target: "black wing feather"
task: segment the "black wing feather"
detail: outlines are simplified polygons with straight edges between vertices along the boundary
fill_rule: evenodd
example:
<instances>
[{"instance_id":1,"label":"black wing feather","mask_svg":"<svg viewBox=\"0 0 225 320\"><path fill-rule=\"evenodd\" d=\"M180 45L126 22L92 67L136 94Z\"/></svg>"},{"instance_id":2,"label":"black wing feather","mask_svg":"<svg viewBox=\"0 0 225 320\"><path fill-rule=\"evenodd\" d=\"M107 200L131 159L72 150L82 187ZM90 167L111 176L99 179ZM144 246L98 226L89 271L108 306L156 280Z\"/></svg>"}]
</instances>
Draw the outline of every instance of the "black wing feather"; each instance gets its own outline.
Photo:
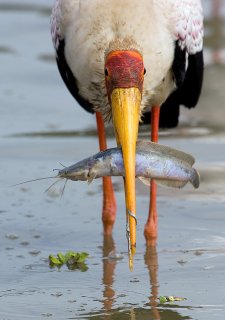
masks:
<instances>
[{"instance_id":1,"label":"black wing feather","mask_svg":"<svg viewBox=\"0 0 225 320\"><path fill-rule=\"evenodd\" d=\"M94 113L93 107L91 103L90 103L85 99L81 96L79 94L79 90L77 85L77 81L67 63L64 52L65 46L65 42L64 40L60 40L59 45L57 50L57 54L56 59L58 68L62 78L67 87L69 91L72 95L77 101L80 105L82 107L87 111L91 113Z\"/></svg>"}]
</instances>

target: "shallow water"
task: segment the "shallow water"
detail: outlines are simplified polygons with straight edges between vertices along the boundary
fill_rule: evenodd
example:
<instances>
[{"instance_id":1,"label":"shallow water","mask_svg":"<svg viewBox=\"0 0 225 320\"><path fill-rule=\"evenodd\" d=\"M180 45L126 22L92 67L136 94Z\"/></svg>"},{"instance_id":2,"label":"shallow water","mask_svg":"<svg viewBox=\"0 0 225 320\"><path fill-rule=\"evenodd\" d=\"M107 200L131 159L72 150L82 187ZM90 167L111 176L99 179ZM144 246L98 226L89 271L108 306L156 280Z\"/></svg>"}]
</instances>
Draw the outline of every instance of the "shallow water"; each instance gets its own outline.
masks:
<instances>
[{"instance_id":1,"label":"shallow water","mask_svg":"<svg viewBox=\"0 0 225 320\"><path fill-rule=\"evenodd\" d=\"M224 319L225 311L225 193L225 142L224 119L225 115L224 100L225 67L223 57L225 30L225 1L221 1L223 9L219 18L211 18L211 1L205 1L206 23L206 72L203 93L198 107L193 111L182 110L179 128L161 131L160 142L186 151L194 155L201 175L201 187L196 191L190 186L182 190L159 189L158 205L159 219L159 237L157 247L146 249L143 234L143 227L147 216L148 204L148 189L137 181L138 240L134 271L129 273L125 232L124 198L121 179L114 178L118 207L118 212L113 237L103 237L100 215L101 211L101 180L96 180L92 184L67 182L64 197L60 197L64 183L60 182L49 191L44 193L53 181L41 181L14 187L8 186L22 181L52 174L52 169L60 167L59 162L69 165L97 151L98 146L96 136L95 119L79 108L66 90L59 75L54 61L49 29L49 16L51 1L0 1L0 63L1 67L0 84L0 158L1 164L0 187L0 262L0 320L39 319L160 319L164 320L177 319ZM87 272L69 271L66 267L51 269L48 264L48 254L66 250L87 251L91 255L87 262L88 268ZM161 295L172 295L186 298L188 300L160 305L157 298ZM141 128L140 138L148 138L149 128ZM116 145L109 128L109 146Z\"/></svg>"}]
</instances>

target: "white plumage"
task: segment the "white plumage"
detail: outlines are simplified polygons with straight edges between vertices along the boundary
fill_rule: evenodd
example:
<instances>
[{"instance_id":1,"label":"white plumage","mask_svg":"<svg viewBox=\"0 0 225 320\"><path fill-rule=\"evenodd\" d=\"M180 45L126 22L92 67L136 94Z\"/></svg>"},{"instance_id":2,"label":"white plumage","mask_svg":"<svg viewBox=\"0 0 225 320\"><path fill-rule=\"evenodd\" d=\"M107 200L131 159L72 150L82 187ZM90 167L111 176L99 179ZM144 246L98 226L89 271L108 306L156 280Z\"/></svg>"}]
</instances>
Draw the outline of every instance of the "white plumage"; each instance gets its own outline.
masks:
<instances>
[{"instance_id":1,"label":"white plumage","mask_svg":"<svg viewBox=\"0 0 225 320\"><path fill-rule=\"evenodd\" d=\"M177 39L181 48L186 49L188 54L194 54L202 50L203 28L203 22L202 9L200 0L93 0L55 0L51 20L51 27L53 43L57 53L60 40L65 40L65 58L76 80L80 95L91 103L96 110L109 107L106 93L104 75L104 61L106 52L115 49L137 49L143 56L144 64L147 71L144 82L142 105L142 110L149 109L153 104L161 105L175 88L171 67L174 59L174 44Z\"/></svg>"},{"instance_id":2,"label":"white plumage","mask_svg":"<svg viewBox=\"0 0 225 320\"><path fill-rule=\"evenodd\" d=\"M171 25L171 31L174 31L174 37L179 40L183 48L186 47L189 53L195 53L202 50L203 40L203 14L201 2L200 0L157 0L159 1L150 0L144 1L142 0L139 4L144 12L150 8L150 11L154 11L153 8L155 6L160 8L161 13L165 15ZM98 10L99 20L104 12L98 9L104 5L106 7L107 17L110 12L110 6L107 1L79 0L55 0L54 2L51 19L51 33L54 46L56 50L58 46L58 40L64 38L66 33L66 29L71 20L71 16L75 13L74 19L75 18L79 17L83 10L86 10L87 17L89 14L93 15L93 11ZM121 1L110 0L109 2L114 9ZM122 6L130 5L130 0L127 4L123 1ZM135 0L131 6L135 7ZM92 20L90 15L87 20Z\"/></svg>"}]
</instances>

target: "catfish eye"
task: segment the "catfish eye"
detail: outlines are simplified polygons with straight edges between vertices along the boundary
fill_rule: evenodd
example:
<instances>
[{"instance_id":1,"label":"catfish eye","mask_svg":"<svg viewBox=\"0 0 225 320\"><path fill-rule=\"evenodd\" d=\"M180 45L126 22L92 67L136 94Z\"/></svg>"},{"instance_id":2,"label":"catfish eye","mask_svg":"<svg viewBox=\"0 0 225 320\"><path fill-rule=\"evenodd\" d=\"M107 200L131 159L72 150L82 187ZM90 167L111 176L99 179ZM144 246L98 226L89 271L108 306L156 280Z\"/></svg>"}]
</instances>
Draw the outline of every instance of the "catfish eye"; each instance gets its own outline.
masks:
<instances>
[{"instance_id":1,"label":"catfish eye","mask_svg":"<svg viewBox=\"0 0 225 320\"><path fill-rule=\"evenodd\" d=\"M107 76L109 75L107 68L105 68L105 72L104 70L105 76Z\"/></svg>"},{"instance_id":2,"label":"catfish eye","mask_svg":"<svg viewBox=\"0 0 225 320\"><path fill-rule=\"evenodd\" d=\"M144 67L144 76L146 73L146 69Z\"/></svg>"}]
</instances>

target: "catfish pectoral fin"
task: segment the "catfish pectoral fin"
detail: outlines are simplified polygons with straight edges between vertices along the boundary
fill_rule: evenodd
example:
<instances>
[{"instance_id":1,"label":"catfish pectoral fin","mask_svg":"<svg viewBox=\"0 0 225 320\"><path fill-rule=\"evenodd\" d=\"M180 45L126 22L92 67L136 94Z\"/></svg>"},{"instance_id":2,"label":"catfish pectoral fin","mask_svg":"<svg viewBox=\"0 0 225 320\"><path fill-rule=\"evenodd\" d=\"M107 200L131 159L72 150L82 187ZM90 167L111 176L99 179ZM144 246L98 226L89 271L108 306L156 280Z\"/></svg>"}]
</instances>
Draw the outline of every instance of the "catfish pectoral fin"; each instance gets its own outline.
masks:
<instances>
[{"instance_id":1,"label":"catfish pectoral fin","mask_svg":"<svg viewBox=\"0 0 225 320\"><path fill-rule=\"evenodd\" d=\"M91 169L90 169L88 173L87 180L88 184L89 184L96 178L97 174L97 172L95 170Z\"/></svg>"},{"instance_id":2,"label":"catfish pectoral fin","mask_svg":"<svg viewBox=\"0 0 225 320\"><path fill-rule=\"evenodd\" d=\"M151 179L150 178L146 178L141 176L137 178L145 185L148 186L150 186L151 182Z\"/></svg>"}]
</instances>

